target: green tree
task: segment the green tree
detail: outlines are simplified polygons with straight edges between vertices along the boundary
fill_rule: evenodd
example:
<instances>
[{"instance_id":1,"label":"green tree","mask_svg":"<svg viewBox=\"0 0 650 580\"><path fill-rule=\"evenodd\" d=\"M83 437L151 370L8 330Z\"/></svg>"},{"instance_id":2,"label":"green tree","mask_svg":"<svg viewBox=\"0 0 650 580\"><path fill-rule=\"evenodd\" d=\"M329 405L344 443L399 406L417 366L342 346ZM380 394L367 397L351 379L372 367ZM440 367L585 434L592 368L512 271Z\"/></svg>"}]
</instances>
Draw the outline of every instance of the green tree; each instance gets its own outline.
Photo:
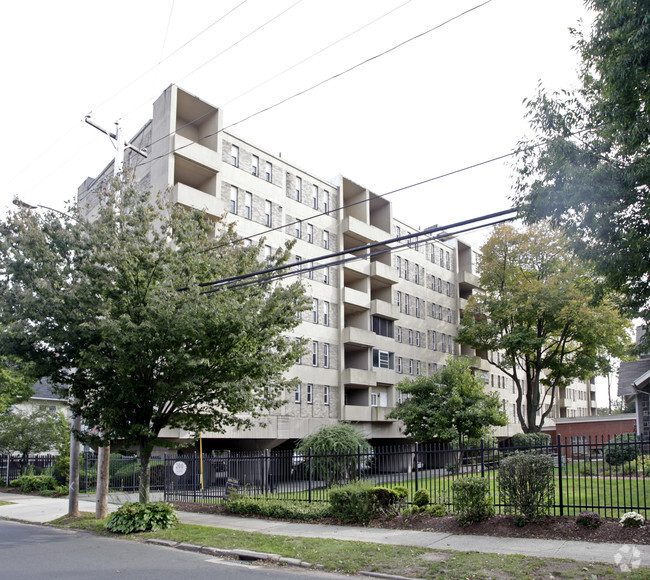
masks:
<instances>
[{"instance_id":1,"label":"green tree","mask_svg":"<svg viewBox=\"0 0 650 580\"><path fill-rule=\"evenodd\" d=\"M57 417L43 410L38 409L24 410L17 409L12 412L7 412L0 415L0 453L5 454L20 453L24 465L29 455L53 450L56 446L59 432Z\"/></svg>"},{"instance_id":2,"label":"green tree","mask_svg":"<svg viewBox=\"0 0 650 580\"><path fill-rule=\"evenodd\" d=\"M604 281L624 298L622 305L628 313L650 322L650 260L650 131L650 23L648 2L639 0L586 0L585 5L596 13L590 32L575 32L577 51L581 58L581 87L571 92L550 93L542 88L528 103L528 116L535 138L523 143L518 160L518 179L514 200L529 223L549 218L564 228L576 250L594 264Z\"/></svg>"},{"instance_id":3,"label":"green tree","mask_svg":"<svg viewBox=\"0 0 650 580\"><path fill-rule=\"evenodd\" d=\"M0 356L0 413L3 413L13 405L28 400L33 394L34 390L35 378L30 374L31 369L30 365L24 363L20 358L13 356Z\"/></svg>"},{"instance_id":4,"label":"green tree","mask_svg":"<svg viewBox=\"0 0 650 580\"><path fill-rule=\"evenodd\" d=\"M609 371L611 357L621 353L627 341L626 329L628 325L608 299L600 296L592 272L571 253L563 235L545 223L519 231L510 225L502 225L496 228L482 249L482 258L479 266L480 282L483 292L471 297L465 310L457 340L471 347L511 378L517 390L517 417L525 433L539 431L554 407L559 390L575 380L584 380Z\"/></svg>"},{"instance_id":5,"label":"green tree","mask_svg":"<svg viewBox=\"0 0 650 580\"><path fill-rule=\"evenodd\" d=\"M86 442L101 444L112 441L138 448L141 462L140 501L148 502L151 452L155 445L166 445L159 436L163 427L181 428L196 432L220 432L230 425L249 427L270 410L281 404L280 395L296 382L285 375L305 347L286 336L299 322L297 314L308 306L301 283L278 284L259 275L241 281L238 277L280 264L289 258L289 248L280 248L267 262L262 258L264 241L249 246L238 240L235 231L221 220L211 221L204 214L163 201L137 189L126 177L101 191L93 222L86 221L78 208L71 208L72 218L55 213L36 214L22 209L0 224L0 316L6 330L0 338L2 348L33 362L41 375L69 388L72 412L92 429L78 434ZM236 283L209 284L236 279Z\"/></svg>"},{"instance_id":6,"label":"green tree","mask_svg":"<svg viewBox=\"0 0 650 580\"><path fill-rule=\"evenodd\" d=\"M348 423L339 423L325 426L304 438L296 449L297 453L301 455L303 460L309 461L310 455L313 454L312 465L306 467L312 469L316 477L325 479L329 485L356 478L360 460L365 465L367 464L372 448L364 436Z\"/></svg>"},{"instance_id":7,"label":"green tree","mask_svg":"<svg viewBox=\"0 0 650 580\"><path fill-rule=\"evenodd\" d=\"M420 376L413 380L407 379L396 386L406 395L389 416L400 420L404 423L406 435L420 442L443 441L457 441L460 447L464 439L479 439L489 433L490 427L507 425L507 419L498 396L497 392L486 392L484 382L472 372L470 361L466 356L455 359L448 359L446 368L436 372L431 377Z\"/></svg>"}]
</instances>

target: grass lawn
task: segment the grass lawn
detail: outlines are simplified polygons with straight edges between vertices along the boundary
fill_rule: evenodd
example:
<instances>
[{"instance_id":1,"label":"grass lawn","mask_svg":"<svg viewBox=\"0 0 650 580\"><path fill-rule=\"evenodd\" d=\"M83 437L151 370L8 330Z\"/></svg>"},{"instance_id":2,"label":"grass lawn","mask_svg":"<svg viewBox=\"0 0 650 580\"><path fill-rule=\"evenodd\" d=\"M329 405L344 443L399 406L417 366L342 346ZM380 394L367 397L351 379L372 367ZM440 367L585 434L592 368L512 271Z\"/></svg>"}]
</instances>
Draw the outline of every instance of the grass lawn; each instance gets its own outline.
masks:
<instances>
[{"instance_id":1,"label":"grass lawn","mask_svg":"<svg viewBox=\"0 0 650 580\"><path fill-rule=\"evenodd\" d=\"M469 578L576 578L636 579L647 578L647 568L624 574L614 567L605 565L546 558L450 551L359 542L312 538L296 538L190 525L179 525L169 530L136 534L126 537L131 540L142 541L151 538L163 539L225 549L244 549L277 554L316 564L322 564L326 570L352 574L362 571L378 572L411 577L460 579ZM55 523L104 535L117 536L105 530L103 520L95 520L92 514L88 513L75 520L62 518Z\"/></svg>"}]
</instances>

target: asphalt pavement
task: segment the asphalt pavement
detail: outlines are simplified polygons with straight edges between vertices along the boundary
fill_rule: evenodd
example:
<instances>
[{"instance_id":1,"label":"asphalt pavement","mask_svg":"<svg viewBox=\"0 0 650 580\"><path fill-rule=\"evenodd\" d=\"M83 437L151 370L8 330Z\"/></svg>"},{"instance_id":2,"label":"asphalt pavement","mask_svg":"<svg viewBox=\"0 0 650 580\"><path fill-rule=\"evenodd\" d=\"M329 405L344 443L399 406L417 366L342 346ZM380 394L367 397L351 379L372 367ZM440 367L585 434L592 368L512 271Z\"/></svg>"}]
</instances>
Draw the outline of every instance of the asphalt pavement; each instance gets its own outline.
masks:
<instances>
[{"instance_id":1,"label":"asphalt pavement","mask_svg":"<svg viewBox=\"0 0 650 580\"><path fill-rule=\"evenodd\" d=\"M233 516L207 514L178 511L177 515L182 523L283 536L319 538L421 547L437 550L470 551L508 555L517 554L545 558L563 558L578 561L607 563L617 566L628 565L632 568L650 566L650 545L631 545L560 540L509 538L489 536L461 535L433 532L286 522ZM12 504L0 506L0 518L42 524L68 514L68 499L4 493L0 493L0 499ZM136 496L125 494L115 494L110 497L109 511L113 510L126 501L138 501ZM78 505L81 511L94 512L96 505L93 497L83 496ZM160 499L153 494L152 501Z\"/></svg>"}]
</instances>

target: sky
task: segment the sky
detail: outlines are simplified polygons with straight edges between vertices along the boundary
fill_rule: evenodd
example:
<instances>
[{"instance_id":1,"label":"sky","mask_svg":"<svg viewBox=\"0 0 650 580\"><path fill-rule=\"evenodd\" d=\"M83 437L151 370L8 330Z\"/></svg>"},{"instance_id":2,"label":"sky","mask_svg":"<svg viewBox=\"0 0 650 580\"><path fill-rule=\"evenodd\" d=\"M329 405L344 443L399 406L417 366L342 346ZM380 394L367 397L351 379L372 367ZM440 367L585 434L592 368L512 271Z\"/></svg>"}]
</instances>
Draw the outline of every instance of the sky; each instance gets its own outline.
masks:
<instances>
[{"instance_id":1,"label":"sky","mask_svg":"<svg viewBox=\"0 0 650 580\"><path fill-rule=\"evenodd\" d=\"M534 97L539 84L551 90L576 88L578 60L569 30L591 22L582 0L130 0L59 1L8 2L0 24L3 88L0 94L4 131L0 143L5 179L0 191L0 217L4 217L15 196L28 203L64 210L86 177L98 175L115 154L110 139L82 121L88 113L95 122L112 131L117 120L128 139L151 117L153 100L172 82L221 109L227 130L324 179L342 175L379 194L461 169L511 152L528 132L523 99ZM394 216L417 228L446 224L509 208L514 172L509 161L497 161L388 196L394 205ZM246 118L298 93L303 93L242 122ZM481 244L486 232L475 235L471 242Z\"/></svg>"}]
</instances>

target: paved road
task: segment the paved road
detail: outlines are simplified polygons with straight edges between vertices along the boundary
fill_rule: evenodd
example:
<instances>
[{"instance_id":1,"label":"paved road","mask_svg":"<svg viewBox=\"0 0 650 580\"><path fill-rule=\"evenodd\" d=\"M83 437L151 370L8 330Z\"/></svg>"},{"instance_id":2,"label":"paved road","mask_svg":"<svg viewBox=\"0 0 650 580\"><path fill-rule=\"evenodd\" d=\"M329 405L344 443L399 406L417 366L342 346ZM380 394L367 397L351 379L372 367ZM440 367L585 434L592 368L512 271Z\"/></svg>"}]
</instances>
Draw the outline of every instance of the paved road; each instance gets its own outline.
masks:
<instances>
[{"instance_id":1,"label":"paved road","mask_svg":"<svg viewBox=\"0 0 650 580\"><path fill-rule=\"evenodd\" d=\"M169 579L216 580L277 580L288 578L293 580L342 579L339 575L287 567L274 568L211 557L205 555L131 541L96 536L86 533L0 520L0 577L13 580L31 580L38 578L75 580L80 579L105 580L110 579L165 580Z\"/></svg>"}]
</instances>

